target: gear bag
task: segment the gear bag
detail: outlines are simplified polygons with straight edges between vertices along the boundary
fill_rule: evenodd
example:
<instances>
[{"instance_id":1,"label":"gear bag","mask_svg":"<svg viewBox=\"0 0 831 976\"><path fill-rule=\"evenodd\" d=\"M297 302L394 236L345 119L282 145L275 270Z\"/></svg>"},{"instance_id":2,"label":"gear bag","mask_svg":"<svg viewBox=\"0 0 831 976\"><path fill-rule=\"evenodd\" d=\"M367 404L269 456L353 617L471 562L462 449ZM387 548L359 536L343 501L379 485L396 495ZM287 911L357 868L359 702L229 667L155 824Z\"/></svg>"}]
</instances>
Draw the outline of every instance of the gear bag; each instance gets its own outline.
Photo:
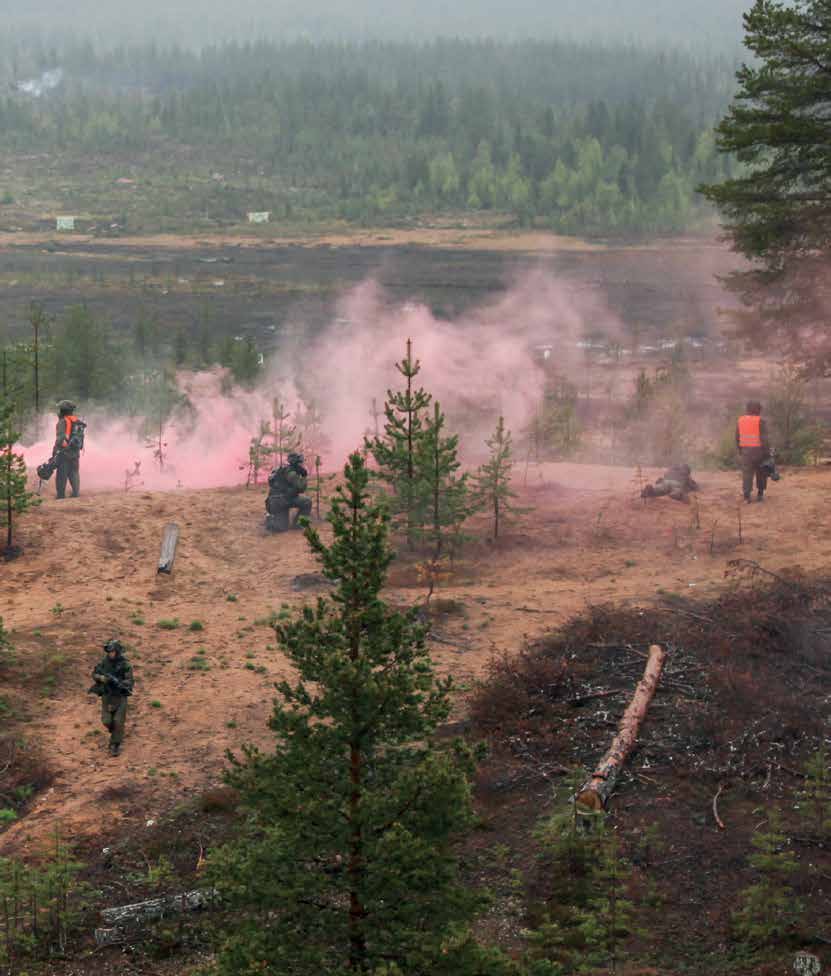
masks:
<instances>
[{"instance_id":1,"label":"gear bag","mask_svg":"<svg viewBox=\"0 0 831 976\"><path fill-rule=\"evenodd\" d=\"M87 424L78 417L66 418L70 421L67 439L67 447L74 450L82 451L84 447L84 441L85 431Z\"/></svg>"}]
</instances>

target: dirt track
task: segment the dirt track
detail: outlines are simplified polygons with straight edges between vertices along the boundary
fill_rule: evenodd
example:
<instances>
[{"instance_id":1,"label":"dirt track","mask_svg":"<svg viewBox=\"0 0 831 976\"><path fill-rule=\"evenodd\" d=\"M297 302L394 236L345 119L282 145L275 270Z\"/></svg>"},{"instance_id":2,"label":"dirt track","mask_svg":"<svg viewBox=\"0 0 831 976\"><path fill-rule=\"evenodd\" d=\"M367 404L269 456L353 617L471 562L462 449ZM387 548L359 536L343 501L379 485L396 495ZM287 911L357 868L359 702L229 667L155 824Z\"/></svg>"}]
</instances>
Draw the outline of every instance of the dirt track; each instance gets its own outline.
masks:
<instances>
[{"instance_id":1,"label":"dirt track","mask_svg":"<svg viewBox=\"0 0 831 976\"><path fill-rule=\"evenodd\" d=\"M138 822L219 780L225 751L247 741L269 742L265 725L274 681L289 671L262 619L285 603L295 606L320 592L313 561L300 533L267 538L261 529L262 493L238 488L197 492L105 494L59 503L51 498L25 521L25 557L2 567L3 615L14 636L22 667L31 675L50 668L58 681L29 684L29 721L24 734L47 750L55 775L51 788L36 798L30 812L0 837L0 853L24 850L46 838L58 823L71 836L94 833L102 820ZM831 525L827 502L831 471L817 468L787 474L764 504L742 507L744 544L737 545L737 475L704 473L701 477L700 529L693 529L694 509L663 499L641 504L630 469L561 464L532 467L524 502L536 506L522 527L496 549L476 542L439 595L449 611L435 622L433 652L440 670L452 672L463 683L482 674L493 655L514 651L589 604L610 601L649 604L661 590L704 598L722 588L729 559L754 559L772 571L787 566L827 570ZM116 633L132 645L137 684L122 758L107 757L96 700L85 694L102 642ZM173 518L181 524L182 536L173 577L155 576L161 529ZM389 599L410 603L423 597L413 566L394 564ZM188 667L199 656L207 659L207 671ZM159 620L179 620L177 629L160 629ZM204 631L187 629L197 619Z\"/></svg>"}]
</instances>

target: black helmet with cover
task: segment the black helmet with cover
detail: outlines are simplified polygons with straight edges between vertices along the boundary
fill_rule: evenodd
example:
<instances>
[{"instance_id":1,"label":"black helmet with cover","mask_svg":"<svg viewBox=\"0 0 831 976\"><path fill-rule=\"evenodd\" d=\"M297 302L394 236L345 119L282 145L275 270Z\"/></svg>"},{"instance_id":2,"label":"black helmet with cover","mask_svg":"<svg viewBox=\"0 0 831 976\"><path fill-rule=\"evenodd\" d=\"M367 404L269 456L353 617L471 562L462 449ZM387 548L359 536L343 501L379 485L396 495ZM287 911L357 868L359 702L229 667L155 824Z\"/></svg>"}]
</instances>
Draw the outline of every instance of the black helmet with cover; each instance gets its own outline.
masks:
<instances>
[{"instance_id":1,"label":"black helmet with cover","mask_svg":"<svg viewBox=\"0 0 831 976\"><path fill-rule=\"evenodd\" d=\"M114 652L117 656L121 656L124 650L123 646L119 640L115 639L109 639L103 646L106 653L109 654Z\"/></svg>"},{"instance_id":2,"label":"black helmet with cover","mask_svg":"<svg viewBox=\"0 0 831 976\"><path fill-rule=\"evenodd\" d=\"M57 404L57 408L60 416L67 416L73 414L76 408L76 404L70 400L62 399Z\"/></svg>"}]
</instances>

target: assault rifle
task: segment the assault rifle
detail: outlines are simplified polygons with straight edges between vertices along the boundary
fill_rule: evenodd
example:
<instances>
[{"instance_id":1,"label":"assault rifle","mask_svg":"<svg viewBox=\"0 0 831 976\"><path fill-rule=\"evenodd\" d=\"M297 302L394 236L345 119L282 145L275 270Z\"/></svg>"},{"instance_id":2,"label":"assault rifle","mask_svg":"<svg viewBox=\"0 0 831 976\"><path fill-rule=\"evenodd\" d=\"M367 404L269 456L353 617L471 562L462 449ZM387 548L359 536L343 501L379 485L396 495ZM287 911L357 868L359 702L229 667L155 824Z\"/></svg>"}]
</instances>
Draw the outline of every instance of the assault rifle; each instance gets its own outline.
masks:
<instances>
[{"instance_id":1,"label":"assault rifle","mask_svg":"<svg viewBox=\"0 0 831 976\"><path fill-rule=\"evenodd\" d=\"M121 680L112 675L96 674L93 686L89 689L89 693L102 696L106 693L105 684L114 687L117 691L123 695L128 696L132 694L131 689Z\"/></svg>"}]
</instances>

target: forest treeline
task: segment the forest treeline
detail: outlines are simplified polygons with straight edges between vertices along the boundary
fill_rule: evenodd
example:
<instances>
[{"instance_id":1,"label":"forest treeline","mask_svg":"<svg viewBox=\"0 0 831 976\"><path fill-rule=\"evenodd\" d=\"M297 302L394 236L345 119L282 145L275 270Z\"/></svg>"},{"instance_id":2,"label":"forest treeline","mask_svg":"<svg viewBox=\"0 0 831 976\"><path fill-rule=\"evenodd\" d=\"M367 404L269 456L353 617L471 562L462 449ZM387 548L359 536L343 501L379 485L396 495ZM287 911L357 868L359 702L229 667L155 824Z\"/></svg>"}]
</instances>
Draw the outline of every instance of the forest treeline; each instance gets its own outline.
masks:
<instances>
[{"instance_id":1,"label":"forest treeline","mask_svg":"<svg viewBox=\"0 0 831 976\"><path fill-rule=\"evenodd\" d=\"M59 155L140 159L144 181L161 172L182 185L176 204L186 218L188 182L199 164L223 171L215 193L199 197L199 207L215 221L235 223L250 209L270 210L276 219L394 220L435 212L480 211L511 214L519 224L544 226L563 233L646 233L679 231L709 211L694 190L700 182L717 182L732 173L732 161L717 152L712 129L732 95L734 65L729 57L698 57L690 53L571 43L444 40L421 44L369 42L351 44L275 43L230 44L194 51L148 45L98 51L91 43L68 44L59 51L7 42L0 50L0 78L8 83L0 102L0 129L6 151ZM60 82L38 96L20 90L19 80L60 69Z\"/></svg>"}]
</instances>

